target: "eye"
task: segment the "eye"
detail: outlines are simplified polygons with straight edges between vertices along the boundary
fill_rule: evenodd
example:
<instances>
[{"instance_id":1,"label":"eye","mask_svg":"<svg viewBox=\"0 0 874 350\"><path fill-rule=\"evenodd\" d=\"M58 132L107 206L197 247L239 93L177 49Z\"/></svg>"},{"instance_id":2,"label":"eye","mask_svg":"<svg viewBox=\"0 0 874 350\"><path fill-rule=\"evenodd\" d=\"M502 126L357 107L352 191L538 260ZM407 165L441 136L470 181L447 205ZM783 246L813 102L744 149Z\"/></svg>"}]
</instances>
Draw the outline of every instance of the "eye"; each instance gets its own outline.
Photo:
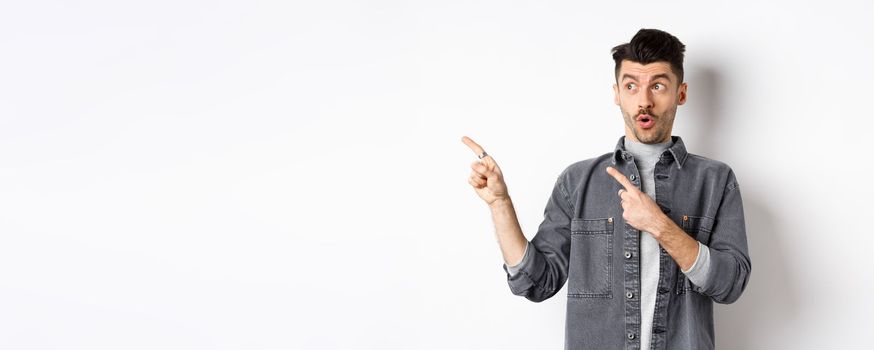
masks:
<instances>
[{"instance_id":1,"label":"eye","mask_svg":"<svg viewBox=\"0 0 874 350\"><path fill-rule=\"evenodd\" d=\"M663 90L665 88L663 84L659 83L658 83L653 86L653 89L658 90Z\"/></svg>"},{"instance_id":2,"label":"eye","mask_svg":"<svg viewBox=\"0 0 874 350\"><path fill-rule=\"evenodd\" d=\"M628 90L634 89L632 88L636 87L634 83L629 83L625 85Z\"/></svg>"}]
</instances>

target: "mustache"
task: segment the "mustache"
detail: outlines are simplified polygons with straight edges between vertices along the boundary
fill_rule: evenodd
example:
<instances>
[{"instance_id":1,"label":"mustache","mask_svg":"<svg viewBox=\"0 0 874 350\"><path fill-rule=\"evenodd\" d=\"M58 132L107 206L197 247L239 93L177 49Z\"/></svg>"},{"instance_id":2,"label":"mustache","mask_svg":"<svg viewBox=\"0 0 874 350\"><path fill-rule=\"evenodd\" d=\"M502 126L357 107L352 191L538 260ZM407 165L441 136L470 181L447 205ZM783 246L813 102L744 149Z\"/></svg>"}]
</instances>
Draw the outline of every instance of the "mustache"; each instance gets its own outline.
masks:
<instances>
[{"instance_id":1,"label":"mustache","mask_svg":"<svg viewBox=\"0 0 874 350\"><path fill-rule=\"evenodd\" d=\"M649 116L654 118L658 118L659 116L655 114L649 109L646 109L642 108L638 110L637 117L639 117L642 115L649 115Z\"/></svg>"}]
</instances>

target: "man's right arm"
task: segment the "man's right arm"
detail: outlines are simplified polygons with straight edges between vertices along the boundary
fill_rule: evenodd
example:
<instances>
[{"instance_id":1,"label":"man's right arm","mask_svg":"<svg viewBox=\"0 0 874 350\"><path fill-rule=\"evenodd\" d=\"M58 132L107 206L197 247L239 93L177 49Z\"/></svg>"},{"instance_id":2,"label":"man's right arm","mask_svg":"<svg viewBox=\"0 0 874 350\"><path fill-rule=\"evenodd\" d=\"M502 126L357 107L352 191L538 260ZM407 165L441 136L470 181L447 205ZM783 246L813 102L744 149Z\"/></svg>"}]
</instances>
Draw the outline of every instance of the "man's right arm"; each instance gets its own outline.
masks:
<instances>
[{"instance_id":1,"label":"man's right arm","mask_svg":"<svg viewBox=\"0 0 874 350\"><path fill-rule=\"evenodd\" d=\"M493 222L495 227L498 242L505 262L517 262L523 259L526 251L528 242L522 232L512 201L509 197L503 199L499 199L489 205L492 215Z\"/></svg>"},{"instance_id":2,"label":"man's right arm","mask_svg":"<svg viewBox=\"0 0 874 350\"><path fill-rule=\"evenodd\" d=\"M522 232L500 168L492 157L486 154L482 147L466 136L461 139L481 160L471 164L472 172L468 181L479 197L487 203L491 211L498 242L505 262L520 262L514 265L514 273L510 274L505 263L504 268L508 273L508 283L512 292L537 302L547 299L556 293L563 285L567 279L570 238L570 221L574 211L569 200L570 196L564 184L567 168L557 179L544 213L544 219L532 241L528 242Z\"/></svg>"},{"instance_id":3,"label":"man's right arm","mask_svg":"<svg viewBox=\"0 0 874 350\"><path fill-rule=\"evenodd\" d=\"M494 158L486 154L480 145L466 136L461 140L481 159L471 164L471 174L468 181L478 195L490 208L499 244L505 261L519 261L523 256L527 242L522 232L500 168Z\"/></svg>"}]
</instances>

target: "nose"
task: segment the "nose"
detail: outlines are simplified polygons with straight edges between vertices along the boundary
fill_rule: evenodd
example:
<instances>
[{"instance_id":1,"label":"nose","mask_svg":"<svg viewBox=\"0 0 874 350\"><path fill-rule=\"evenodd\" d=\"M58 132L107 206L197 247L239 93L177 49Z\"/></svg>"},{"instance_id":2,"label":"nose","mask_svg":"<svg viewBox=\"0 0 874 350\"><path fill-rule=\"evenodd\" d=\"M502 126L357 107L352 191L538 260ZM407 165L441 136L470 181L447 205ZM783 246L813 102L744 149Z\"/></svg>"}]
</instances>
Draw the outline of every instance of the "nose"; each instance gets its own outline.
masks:
<instances>
[{"instance_id":1,"label":"nose","mask_svg":"<svg viewBox=\"0 0 874 350\"><path fill-rule=\"evenodd\" d=\"M652 103L652 99L650 95L650 90L646 90L639 94L638 93L639 99L638 101L639 109L643 109L648 110L652 108L653 107Z\"/></svg>"}]
</instances>

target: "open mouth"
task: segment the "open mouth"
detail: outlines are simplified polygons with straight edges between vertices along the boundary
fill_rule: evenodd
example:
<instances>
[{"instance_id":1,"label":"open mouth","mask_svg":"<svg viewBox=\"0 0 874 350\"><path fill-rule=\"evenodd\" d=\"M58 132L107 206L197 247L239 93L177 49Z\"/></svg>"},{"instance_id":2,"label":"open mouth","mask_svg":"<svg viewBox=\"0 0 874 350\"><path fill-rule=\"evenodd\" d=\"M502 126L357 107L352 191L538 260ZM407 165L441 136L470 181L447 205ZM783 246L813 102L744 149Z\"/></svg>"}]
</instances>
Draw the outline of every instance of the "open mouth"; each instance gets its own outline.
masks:
<instances>
[{"instance_id":1,"label":"open mouth","mask_svg":"<svg viewBox=\"0 0 874 350\"><path fill-rule=\"evenodd\" d=\"M651 116L647 115L643 114L645 115L639 115L637 119L638 124L641 128L646 129L647 129L651 128L654 124L654 120Z\"/></svg>"}]
</instances>

